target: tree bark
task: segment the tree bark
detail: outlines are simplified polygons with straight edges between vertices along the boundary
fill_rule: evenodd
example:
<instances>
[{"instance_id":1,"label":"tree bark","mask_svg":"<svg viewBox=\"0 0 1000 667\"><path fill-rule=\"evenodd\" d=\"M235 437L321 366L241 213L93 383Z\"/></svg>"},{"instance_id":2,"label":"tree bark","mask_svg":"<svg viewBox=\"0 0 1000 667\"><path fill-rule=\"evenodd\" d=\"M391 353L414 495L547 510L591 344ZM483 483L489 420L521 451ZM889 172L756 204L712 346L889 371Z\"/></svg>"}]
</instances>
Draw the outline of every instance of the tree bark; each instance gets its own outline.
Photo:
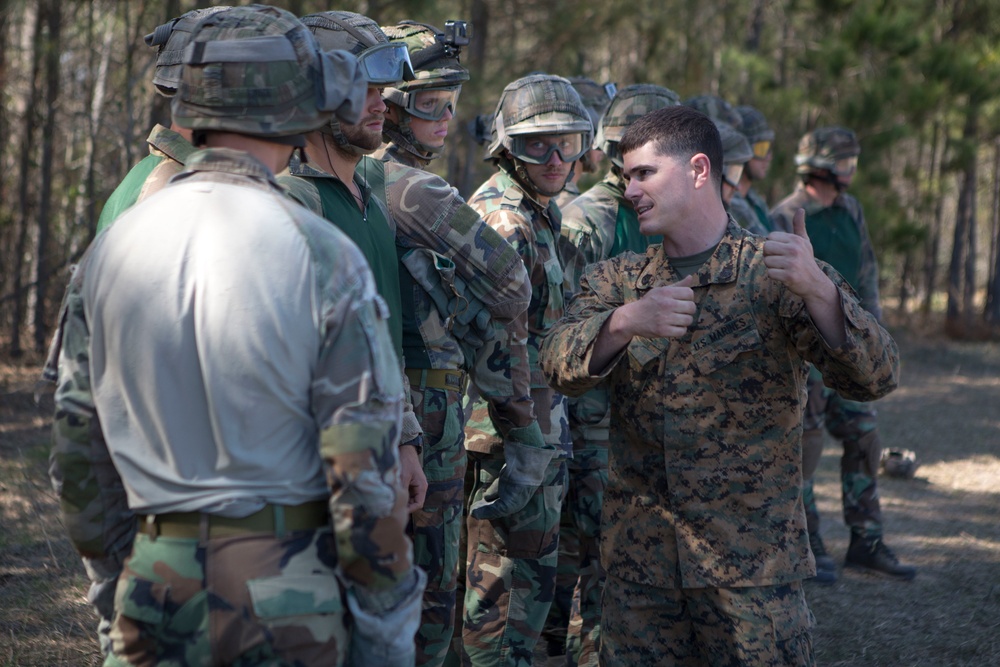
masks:
<instances>
[{"instance_id":1,"label":"tree bark","mask_svg":"<svg viewBox=\"0 0 1000 667\"><path fill-rule=\"evenodd\" d=\"M936 286L938 267L938 256L940 248L943 220L943 179L941 175L941 170L943 159L943 152L940 147L942 131L940 119L934 122L931 156L931 162L929 170L929 187L935 199L934 217L931 222L931 227L926 244L924 270L924 279L925 291L922 312L926 316L931 313Z\"/></svg>"},{"instance_id":2,"label":"tree bark","mask_svg":"<svg viewBox=\"0 0 1000 667\"><path fill-rule=\"evenodd\" d=\"M52 203L53 159L60 76L60 36L62 20L60 0L50 0L45 6L45 20L48 35L45 43L46 99L46 113L42 138L41 187L39 198L37 243L36 248L36 293L34 319L34 341L36 350L43 351L47 345L49 334L47 311L50 270L50 241L52 226Z\"/></svg>"},{"instance_id":3,"label":"tree bark","mask_svg":"<svg viewBox=\"0 0 1000 667\"><path fill-rule=\"evenodd\" d=\"M27 291L24 285L25 258L28 241L30 220L34 211L30 201L31 165L31 154L36 127L36 115L38 91L37 81L40 69L43 17L35 10L32 44L32 51L30 55L31 69L28 82L28 92L22 127L21 147L19 159L19 189L20 213L18 218L17 237L15 244L12 293L14 303L11 327L10 352L12 356L20 356L23 352L20 335L27 309Z\"/></svg>"},{"instance_id":4,"label":"tree bark","mask_svg":"<svg viewBox=\"0 0 1000 667\"><path fill-rule=\"evenodd\" d=\"M968 151L962 171L960 193L957 208L953 244L948 276L948 296L945 327L948 334L954 337L961 338L968 334L969 312L969 285L963 284L970 279L969 261L974 262L975 258L972 254L974 247L970 245L970 235L974 233L975 221L977 163L975 149ZM963 131L963 140L966 146L974 146L978 127L979 104L971 100L966 110L965 125Z\"/></svg>"},{"instance_id":5,"label":"tree bark","mask_svg":"<svg viewBox=\"0 0 1000 667\"><path fill-rule=\"evenodd\" d=\"M992 324L1000 324L1000 139L994 139L993 191L991 221L991 228L988 269L989 273L983 316L986 322Z\"/></svg>"}]
</instances>

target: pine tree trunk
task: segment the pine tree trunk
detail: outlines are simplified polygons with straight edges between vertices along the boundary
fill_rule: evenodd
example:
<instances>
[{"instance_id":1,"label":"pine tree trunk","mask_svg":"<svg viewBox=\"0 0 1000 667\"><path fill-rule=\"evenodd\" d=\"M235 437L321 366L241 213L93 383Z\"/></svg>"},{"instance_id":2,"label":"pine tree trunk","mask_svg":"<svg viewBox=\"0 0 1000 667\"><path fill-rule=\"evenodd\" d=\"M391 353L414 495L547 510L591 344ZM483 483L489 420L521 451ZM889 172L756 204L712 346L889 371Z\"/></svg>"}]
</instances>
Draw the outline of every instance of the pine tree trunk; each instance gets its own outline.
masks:
<instances>
[{"instance_id":1,"label":"pine tree trunk","mask_svg":"<svg viewBox=\"0 0 1000 667\"><path fill-rule=\"evenodd\" d=\"M974 247L970 246L970 236L974 231L975 202L976 193L977 163L975 151L970 151L961 176L962 181L957 209L952 251L948 276L948 295L945 327L948 334L957 338L965 337L969 333L968 329L969 285L964 284L963 277L967 282L970 277L969 262L974 262ZM975 140L978 126L978 104L971 102L967 107L963 138L967 145L972 145Z\"/></svg>"},{"instance_id":2,"label":"pine tree trunk","mask_svg":"<svg viewBox=\"0 0 1000 667\"><path fill-rule=\"evenodd\" d=\"M50 0L45 6L45 21L48 33L44 48L46 77L46 114L42 136L41 185L39 200L37 245L35 252L37 257L35 287L36 293L34 317L34 344L36 351L43 351L46 347L49 335L48 316L48 289L50 274L50 242L52 227L53 158L60 77L60 61L61 4L59 0Z\"/></svg>"},{"instance_id":3,"label":"pine tree trunk","mask_svg":"<svg viewBox=\"0 0 1000 667\"><path fill-rule=\"evenodd\" d=\"M11 327L10 351L12 356L18 356L23 353L20 333L26 317L27 307L27 291L24 284L25 258L29 235L29 225L34 211L30 199L30 185L32 177L31 162L31 154L36 128L36 115L38 91L37 82L40 69L43 26L43 18L36 10L34 18L32 49L30 56L31 70L28 86L27 101L22 125L21 146L19 161L19 187L18 191L19 211L14 256L12 295L14 304Z\"/></svg>"},{"instance_id":4,"label":"pine tree trunk","mask_svg":"<svg viewBox=\"0 0 1000 667\"><path fill-rule=\"evenodd\" d=\"M1000 138L994 141L993 194L991 217L991 229L988 266L989 276L987 284L986 300L983 313L985 321L992 324L1000 324Z\"/></svg>"}]
</instances>

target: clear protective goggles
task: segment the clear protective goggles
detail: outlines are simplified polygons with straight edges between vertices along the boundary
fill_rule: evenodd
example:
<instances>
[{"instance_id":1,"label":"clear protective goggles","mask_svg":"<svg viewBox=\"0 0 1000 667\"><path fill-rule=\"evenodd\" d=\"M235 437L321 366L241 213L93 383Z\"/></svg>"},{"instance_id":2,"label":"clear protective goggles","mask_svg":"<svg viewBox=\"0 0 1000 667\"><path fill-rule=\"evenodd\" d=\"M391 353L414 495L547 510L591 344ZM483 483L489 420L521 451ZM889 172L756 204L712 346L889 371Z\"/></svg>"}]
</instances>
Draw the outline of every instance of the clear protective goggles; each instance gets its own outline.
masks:
<instances>
[{"instance_id":1,"label":"clear protective goggles","mask_svg":"<svg viewBox=\"0 0 1000 667\"><path fill-rule=\"evenodd\" d=\"M400 42L390 42L370 47L358 55L358 61L370 85L384 85L411 80L415 77L406 45Z\"/></svg>"},{"instance_id":2,"label":"clear protective goggles","mask_svg":"<svg viewBox=\"0 0 1000 667\"><path fill-rule=\"evenodd\" d=\"M753 157L760 159L766 159L771 153L772 145L772 141L759 141L752 144Z\"/></svg>"},{"instance_id":3,"label":"clear protective goggles","mask_svg":"<svg viewBox=\"0 0 1000 667\"><path fill-rule=\"evenodd\" d=\"M417 118L432 121L441 120L449 110L452 116L456 115L457 102L462 88L458 87L450 89L442 89L420 90L409 93L406 108L407 113Z\"/></svg>"},{"instance_id":4,"label":"clear protective goggles","mask_svg":"<svg viewBox=\"0 0 1000 667\"><path fill-rule=\"evenodd\" d=\"M725 165L723 171L723 182L737 189L744 170L744 164L740 164L733 164Z\"/></svg>"},{"instance_id":5,"label":"clear protective goggles","mask_svg":"<svg viewBox=\"0 0 1000 667\"><path fill-rule=\"evenodd\" d=\"M838 159L834 162L834 166L831 171L838 176L848 176L853 174L856 172L858 163L858 156L852 156Z\"/></svg>"},{"instance_id":6,"label":"clear protective goggles","mask_svg":"<svg viewBox=\"0 0 1000 667\"><path fill-rule=\"evenodd\" d=\"M527 163L540 165L548 163L554 153L558 153L561 161L565 163L572 163L582 156L591 147L585 144L583 131L574 133L534 135L517 135L512 138L512 145L511 152L518 158Z\"/></svg>"}]
</instances>

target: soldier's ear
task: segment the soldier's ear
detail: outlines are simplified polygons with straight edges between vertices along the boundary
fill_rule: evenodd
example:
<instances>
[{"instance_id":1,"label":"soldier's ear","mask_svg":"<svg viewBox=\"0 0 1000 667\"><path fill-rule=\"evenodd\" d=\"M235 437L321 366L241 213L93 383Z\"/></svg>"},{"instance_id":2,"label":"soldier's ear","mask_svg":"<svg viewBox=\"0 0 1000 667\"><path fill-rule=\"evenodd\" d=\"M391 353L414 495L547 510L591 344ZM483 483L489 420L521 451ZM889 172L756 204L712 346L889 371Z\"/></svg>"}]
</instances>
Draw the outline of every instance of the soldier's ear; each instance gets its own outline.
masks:
<instances>
[{"instance_id":1,"label":"soldier's ear","mask_svg":"<svg viewBox=\"0 0 1000 667\"><path fill-rule=\"evenodd\" d=\"M704 186L710 184L711 180L712 172L710 159L703 153L697 153L689 159L689 171L693 185L696 189Z\"/></svg>"}]
</instances>

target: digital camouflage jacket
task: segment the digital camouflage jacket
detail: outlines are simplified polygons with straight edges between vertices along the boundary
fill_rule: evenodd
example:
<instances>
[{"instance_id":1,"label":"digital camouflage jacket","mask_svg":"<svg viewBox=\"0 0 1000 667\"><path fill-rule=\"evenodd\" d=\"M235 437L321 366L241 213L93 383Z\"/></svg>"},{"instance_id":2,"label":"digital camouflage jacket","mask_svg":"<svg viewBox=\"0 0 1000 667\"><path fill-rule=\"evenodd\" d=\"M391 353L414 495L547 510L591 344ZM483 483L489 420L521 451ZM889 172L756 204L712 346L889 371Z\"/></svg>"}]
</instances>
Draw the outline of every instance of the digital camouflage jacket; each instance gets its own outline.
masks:
<instances>
[{"instance_id":1,"label":"digital camouflage jacket","mask_svg":"<svg viewBox=\"0 0 1000 667\"><path fill-rule=\"evenodd\" d=\"M638 300L652 288L674 283L680 277L658 244L641 254L627 253L589 267L567 315L553 328L542 349L542 367L556 389L576 396L608 377L612 396L611 429L621 432L622 443L610 450L609 479L603 507L602 563L611 575L640 584L668 588L764 586L808 578L815 571L807 536L801 496L801 417L806 395L806 361L822 369L831 386L853 400L872 400L890 392L898 384L898 349L889 335L861 305L846 282L826 264L822 267L839 288L847 338L842 346L830 349L813 324L803 301L765 273L763 240L732 223L710 259L696 272L693 286L697 311L686 335L671 339L634 338L599 376L588 373L594 340L616 307Z\"/></svg>"}]
</instances>

